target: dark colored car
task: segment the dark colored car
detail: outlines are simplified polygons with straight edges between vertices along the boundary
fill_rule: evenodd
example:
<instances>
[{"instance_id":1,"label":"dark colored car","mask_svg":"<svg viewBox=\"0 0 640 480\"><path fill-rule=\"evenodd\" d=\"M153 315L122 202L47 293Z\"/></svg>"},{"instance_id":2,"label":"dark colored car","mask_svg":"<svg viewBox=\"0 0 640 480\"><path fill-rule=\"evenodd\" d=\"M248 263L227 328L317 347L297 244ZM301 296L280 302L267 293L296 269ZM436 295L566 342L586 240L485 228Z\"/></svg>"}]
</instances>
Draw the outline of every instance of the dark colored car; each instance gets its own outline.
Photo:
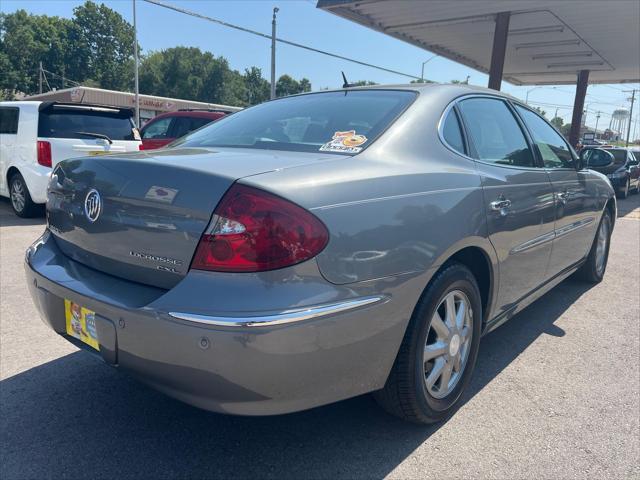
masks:
<instances>
[{"instance_id":1,"label":"dark colored car","mask_svg":"<svg viewBox=\"0 0 640 480\"><path fill-rule=\"evenodd\" d=\"M626 198L630 191L636 193L640 192L640 162L631 151L624 148L599 148L585 147L583 156L589 168L604 174L608 177L618 197L622 198Z\"/></svg>"},{"instance_id":2,"label":"dark colored car","mask_svg":"<svg viewBox=\"0 0 640 480\"><path fill-rule=\"evenodd\" d=\"M232 112L220 110L181 110L174 112L170 112L158 115L148 122L141 130L142 144L139 150L148 150L160 148L166 146L174 140L183 136L197 129L223 117Z\"/></svg>"}]
</instances>

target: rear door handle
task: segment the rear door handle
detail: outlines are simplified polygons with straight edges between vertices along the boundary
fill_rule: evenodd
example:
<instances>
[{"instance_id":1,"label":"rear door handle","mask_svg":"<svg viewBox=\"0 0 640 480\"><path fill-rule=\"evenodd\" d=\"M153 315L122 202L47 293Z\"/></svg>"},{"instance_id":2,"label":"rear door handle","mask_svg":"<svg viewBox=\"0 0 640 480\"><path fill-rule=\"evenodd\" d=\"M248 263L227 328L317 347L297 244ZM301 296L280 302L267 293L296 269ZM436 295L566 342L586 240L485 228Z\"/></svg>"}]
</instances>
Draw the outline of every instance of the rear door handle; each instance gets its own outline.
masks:
<instances>
[{"instance_id":1,"label":"rear door handle","mask_svg":"<svg viewBox=\"0 0 640 480\"><path fill-rule=\"evenodd\" d=\"M492 210L496 211L500 211L504 209L508 209L511 205L511 201L507 199L499 199L501 200L492 201L490 205Z\"/></svg>"},{"instance_id":2,"label":"rear door handle","mask_svg":"<svg viewBox=\"0 0 640 480\"><path fill-rule=\"evenodd\" d=\"M564 192L560 192L556 193L556 197L561 203L565 204L567 201L571 196L571 194L567 191L562 191Z\"/></svg>"}]
</instances>

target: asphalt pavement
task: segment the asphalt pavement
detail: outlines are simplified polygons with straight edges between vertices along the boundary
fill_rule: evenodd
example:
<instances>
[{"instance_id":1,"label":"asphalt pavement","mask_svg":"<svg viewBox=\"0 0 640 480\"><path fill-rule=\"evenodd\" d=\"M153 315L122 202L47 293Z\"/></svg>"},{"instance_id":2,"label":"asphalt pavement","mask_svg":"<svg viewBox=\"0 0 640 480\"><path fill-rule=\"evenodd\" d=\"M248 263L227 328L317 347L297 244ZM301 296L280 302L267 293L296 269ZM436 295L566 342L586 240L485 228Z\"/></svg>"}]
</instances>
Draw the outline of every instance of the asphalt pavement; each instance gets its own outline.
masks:
<instances>
[{"instance_id":1,"label":"asphalt pavement","mask_svg":"<svg viewBox=\"0 0 640 480\"><path fill-rule=\"evenodd\" d=\"M0 200L0 478L6 480L28 478L278 478L505 478L640 478L640 194L619 202L619 218L614 231L607 275L597 287L569 279L483 340L474 378L458 413L445 423L424 427L407 424L383 412L368 395L309 411L284 416L251 418L219 415L189 407L156 392L67 343L42 324L27 292L22 265L25 248L43 231L43 219L25 220L14 217L6 200Z\"/></svg>"}]
</instances>

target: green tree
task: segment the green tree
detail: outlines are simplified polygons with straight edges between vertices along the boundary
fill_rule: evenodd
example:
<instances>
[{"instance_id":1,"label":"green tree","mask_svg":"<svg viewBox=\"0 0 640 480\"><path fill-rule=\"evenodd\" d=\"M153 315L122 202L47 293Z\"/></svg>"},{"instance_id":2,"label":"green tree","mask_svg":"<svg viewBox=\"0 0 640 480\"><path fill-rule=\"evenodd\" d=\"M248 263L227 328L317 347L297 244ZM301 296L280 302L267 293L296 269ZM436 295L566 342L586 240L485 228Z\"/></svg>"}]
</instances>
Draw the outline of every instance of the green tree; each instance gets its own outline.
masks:
<instances>
[{"instance_id":1,"label":"green tree","mask_svg":"<svg viewBox=\"0 0 640 480\"><path fill-rule=\"evenodd\" d=\"M535 107L534 110L541 116L546 118L546 114L547 112L543 110L539 107Z\"/></svg>"},{"instance_id":2,"label":"green tree","mask_svg":"<svg viewBox=\"0 0 640 480\"><path fill-rule=\"evenodd\" d=\"M12 96L15 92L34 93L38 92L38 76L39 62L43 62L46 68L63 76L67 75L67 59L69 48L69 34L72 24L71 20L43 15L31 15L22 9L10 14L0 13L0 90L5 91L7 96Z\"/></svg>"},{"instance_id":3,"label":"green tree","mask_svg":"<svg viewBox=\"0 0 640 480\"><path fill-rule=\"evenodd\" d=\"M261 78L259 69L245 71L246 77L235 70L231 70L226 59L222 57L216 57L210 52L203 52L197 47L176 47L149 54L142 62L140 68L140 89L142 93L177 98L181 98L207 102L242 106L263 101L268 98L270 85L266 82L266 94L264 80L260 83ZM255 89L250 92L247 88L247 76Z\"/></svg>"},{"instance_id":4,"label":"green tree","mask_svg":"<svg viewBox=\"0 0 640 480\"><path fill-rule=\"evenodd\" d=\"M120 14L104 5L88 1L74 9L74 17L71 31L69 32L71 43L69 63L72 71L79 80L93 79L103 88L121 90L131 89L133 85L133 54L134 28Z\"/></svg>"},{"instance_id":5,"label":"green tree","mask_svg":"<svg viewBox=\"0 0 640 480\"><path fill-rule=\"evenodd\" d=\"M554 118L550 120L550 123L560 130L564 123L563 119L560 117L554 117Z\"/></svg>"},{"instance_id":6,"label":"green tree","mask_svg":"<svg viewBox=\"0 0 640 480\"><path fill-rule=\"evenodd\" d=\"M270 95L270 83L262 77L261 69L257 67L252 67L248 69L245 69L244 80L246 91L246 101L248 105L253 105L261 103L269 99Z\"/></svg>"},{"instance_id":7,"label":"green tree","mask_svg":"<svg viewBox=\"0 0 640 480\"><path fill-rule=\"evenodd\" d=\"M311 90L311 84L309 80L303 77L300 81L297 81L290 76L285 74L278 79L276 83L276 96L279 97L297 94Z\"/></svg>"},{"instance_id":8,"label":"green tree","mask_svg":"<svg viewBox=\"0 0 640 480\"><path fill-rule=\"evenodd\" d=\"M378 85L378 83L372 81L364 80L359 80L350 84L352 86L369 86Z\"/></svg>"}]
</instances>

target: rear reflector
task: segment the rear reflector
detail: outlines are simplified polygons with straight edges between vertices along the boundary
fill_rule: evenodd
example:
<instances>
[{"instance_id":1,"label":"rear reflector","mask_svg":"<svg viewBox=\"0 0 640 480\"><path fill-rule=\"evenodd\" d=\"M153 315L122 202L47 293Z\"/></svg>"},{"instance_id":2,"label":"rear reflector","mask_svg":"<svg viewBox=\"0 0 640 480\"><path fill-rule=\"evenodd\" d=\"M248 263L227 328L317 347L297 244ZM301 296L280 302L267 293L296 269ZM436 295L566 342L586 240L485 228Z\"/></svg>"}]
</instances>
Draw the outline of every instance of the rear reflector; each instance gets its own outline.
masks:
<instances>
[{"instance_id":1,"label":"rear reflector","mask_svg":"<svg viewBox=\"0 0 640 480\"><path fill-rule=\"evenodd\" d=\"M51 146L50 142L44 141L37 141L37 163L43 166L48 167L52 167L52 163Z\"/></svg>"},{"instance_id":2,"label":"rear reflector","mask_svg":"<svg viewBox=\"0 0 640 480\"><path fill-rule=\"evenodd\" d=\"M215 210L211 224L201 239L190 268L202 270L232 272L259 272L291 266L314 257L322 251L328 242L329 237L327 229L319 219L303 208L280 197L252 187L235 184L227 192Z\"/></svg>"}]
</instances>

